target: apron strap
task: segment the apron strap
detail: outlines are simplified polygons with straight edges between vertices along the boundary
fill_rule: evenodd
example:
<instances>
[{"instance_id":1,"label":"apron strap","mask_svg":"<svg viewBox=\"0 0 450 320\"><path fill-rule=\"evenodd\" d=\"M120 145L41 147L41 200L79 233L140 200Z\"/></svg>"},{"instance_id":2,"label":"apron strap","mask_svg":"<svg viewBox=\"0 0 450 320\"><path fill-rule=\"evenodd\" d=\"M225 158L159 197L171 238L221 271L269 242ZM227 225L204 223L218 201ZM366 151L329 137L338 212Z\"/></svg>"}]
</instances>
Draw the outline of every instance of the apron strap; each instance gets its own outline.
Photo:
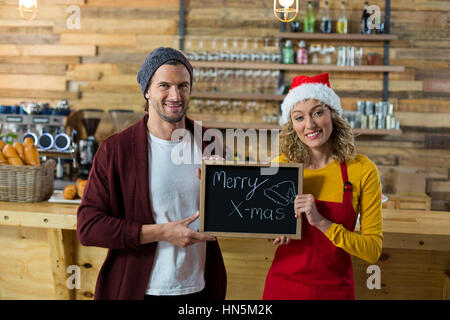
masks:
<instances>
[{"instance_id":1,"label":"apron strap","mask_svg":"<svg viewBox=\"0 0 450 320\"><path fill-rule=\"evenodd\" d=\"M343 200L344 204L351 205L353 185L349 182L348 177L348 175L346 163L344 160L340 165L341 169L341 172L344 185L343 184L344 189L344 193Z\"/></svg>"},{"instance_id":2,"label":"apron strap","mask_svg":"<svg viewBox=\"0 0 450 320\"><path fill-rule=\"evenodd\" d=\"M353 187L349 180L348 179L348 175L346 163L344 160L340 165L341 169L342 176L344 184L343 202L344 210L347 212L354 211L353 207L352 206L352 193ZM356 222L356 218L355 216L355 220L352 226L352 231L354 230Z\"/></svg>"}]
</instances>

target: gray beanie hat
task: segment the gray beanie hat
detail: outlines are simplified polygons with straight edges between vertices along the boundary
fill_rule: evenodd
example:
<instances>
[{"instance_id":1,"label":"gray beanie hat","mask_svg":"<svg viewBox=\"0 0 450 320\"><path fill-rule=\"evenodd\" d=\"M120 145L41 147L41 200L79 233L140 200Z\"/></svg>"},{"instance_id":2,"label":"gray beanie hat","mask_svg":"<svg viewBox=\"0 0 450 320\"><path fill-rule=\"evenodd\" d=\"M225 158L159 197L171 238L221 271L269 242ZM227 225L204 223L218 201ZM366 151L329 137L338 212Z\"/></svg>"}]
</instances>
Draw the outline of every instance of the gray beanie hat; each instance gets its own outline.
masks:
<instances>
[{"instance_id":1,"label":"gray beanie hat","mask_svg":"<svg viewBox=\"0 0 450 320\"><path fill-rule=\"evenodd\" d=\"M184 65L187 69L190 75L190 81L192 86L193 74L193 69L190 63L187 59L182 52L179 51L172 48L164 47L160 47L160 48L153 50L146 58L141 66L137 76L137 80L141 88L144 98L149 83L155 71L162 65L163 65L170 60L174 60L178 61Z\"/></svg>"}]
</instances>

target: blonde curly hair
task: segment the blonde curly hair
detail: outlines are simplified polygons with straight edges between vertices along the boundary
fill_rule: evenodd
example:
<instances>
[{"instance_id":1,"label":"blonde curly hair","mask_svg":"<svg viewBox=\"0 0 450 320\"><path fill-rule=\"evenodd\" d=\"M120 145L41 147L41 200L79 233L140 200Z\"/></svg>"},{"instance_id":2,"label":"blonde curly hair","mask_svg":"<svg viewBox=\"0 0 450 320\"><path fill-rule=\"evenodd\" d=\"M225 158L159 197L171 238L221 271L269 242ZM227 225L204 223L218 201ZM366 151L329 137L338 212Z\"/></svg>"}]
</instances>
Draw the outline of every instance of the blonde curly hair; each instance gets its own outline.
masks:
<instances>
[{"instance_id":1,"label":"blonde curly hair","mask_svg":"<svg viewBox=\"0 0 450 320\"><path fill-rule=\"evenodd\" d=\"M331 140L332 152L332 157L338 162L349 161L355 159L355 154L354 135L348 122L344 120L342 116L333 109L326 105L330 109L332 119L333 129L329 139ZM310 162L310 148L301 141L293 127L292 117L289 117L289 121L283 126L280 135L280 151L289 162L302 163L308 165Z\"/></svg>"}]
</instances>

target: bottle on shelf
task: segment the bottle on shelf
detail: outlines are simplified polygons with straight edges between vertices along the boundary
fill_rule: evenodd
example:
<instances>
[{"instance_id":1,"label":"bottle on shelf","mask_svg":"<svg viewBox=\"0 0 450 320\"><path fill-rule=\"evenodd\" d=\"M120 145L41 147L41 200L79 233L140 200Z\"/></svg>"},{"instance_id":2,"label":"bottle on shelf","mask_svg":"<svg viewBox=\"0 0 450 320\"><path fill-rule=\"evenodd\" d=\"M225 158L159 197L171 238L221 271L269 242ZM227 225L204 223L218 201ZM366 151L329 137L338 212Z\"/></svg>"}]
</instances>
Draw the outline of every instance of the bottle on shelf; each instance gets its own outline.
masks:
<instances>
[{"instance_id":1,"label":"bottle on shelf","mask_svg":"<svg viewBox=\"0 0 450 320\"><path fill-rule=\"evenodd\" d=\"M272 50L271 59L272 63L281 63L282 55L280 49L279 43L279 39L275 39L275 47L273 51ZM292 44L291 42L291 48L293 52L292 46ZM291 59L293 60L293 58ZM293 63L295 62L291 62Z\"/></svg>"},{"instance_id":2,"label":"bottle on shelf","mask_svg":"<svg viewBox=\"0 0 450 320\"><path fill-rule=\"evenodd\" d=\"M255 37L254 40L253 44L253 48L250 55L250 61L255 62L261 61L262 59L262 54L258 45L258 38Z\"/></svg>"},{"instance_id":3,"label":"bottle on shelf","mask_svg":"<svg viewBox=\"0 0 450 320\"><path fill-rule=\"evenodd\" d=\"M292 47L292 43L291 40L287 40L285 43L285 45L282 52L282 63L285 64L293 64L294 62L294 51Z\"/></svg>"},{"instance_id":4,"label":"bottle on shelf","mask_svg":"<svg viewBox=\"0 0 450 320\"><path fill-rule=\"evenodd\" d=\"M342 34L347 34L348 32L348 21L345 8L345 0L342 0L341 3L341 9L337 23L337 33Z\"/></svg>"},{"instance_id":5,"label":"bottle on shelf","mask_svg":"<svg viewBox=\"0 0 450 320\"><path fill-rule=\"evenodd\" d=\"M243 41L242 48L239 55L239 60L244 62L250 60L250 53L248 45L248 38L244 38Z\"/></svg>"},{"instance_id":6,"label":"bottle on shelf","mask_svg":"<svg viewBox=\"0 0 450 320\"><path fill-rule=\"evenodd\" d=\"M370 29L368 24L370 16L370 14L368 11L368 7L369 5L367 1L366 0L364 7L363 16L362 14L361 23L361 33L364 34L369 34L371 33L371 29Z\"/></svg>"},{"instance_id":7,"label":"bottle on shelf","mask_svg":"<svg viewBox=\"0 0 450 320\"><path fill-rule=\"evenodd\" d=\"M188 60L195 61L195 56L192 49L192 41L191 37L188 37L186 43L186 48L184 53Z\"/></svg>"},{"instance_id":8,"label":"bottle on shelf","mask_svg":"<svg viewBox=\"0 0 450 320\"><path fill-rule=\"evenodd\" d=\"M293 32L299 32L300 30L300 21L298 15L290 24L290 31Z\"/></svg>"},{"instance_id":9,"label":"bottle on shelf","mask_svg":"<svg viewBox=\"0 0 450 320\"><path fill-rule=\"evenodd\" d=\"M240 58L240 52L238 46L238 39L237 37L233 39L233 48L231 52L230 59L233 62L238 62Z\"/></svg>"},{"instance_id":10,"label":"bottle on shelf","mask_svg":"<svg viewBox=\"0 0 450 320\"><path fill-rule=\"evenodd\" d=\"M207 59L207 53L204 49L204 45L203 38L201 37L199 37L198 44L198 52L197 59L200 61L206 61Z\"/></svg>"},{"instance_id":11,"label":"bottle on shelf","mask_svg":"<svg viewBox=\"0 0 450 320\"><path fill-rule=\"evenodd\" d=\"M229 39L225 37L224 39L223 37L223 44L222 49L219 55L220 62L221 61L229 61L230 59L230 53L228 49L228 45L227 40Z\"/></svg>"},{"instance_id":12,"label":"bottle on shelf","mask_svg":"<svg viewBox=\"0 0 450 320\"><path fill-rule=\"evenodd\" d=\"M261 57L261 61L267 63L271 62L271 51L269 46L269 42L270 38L265 36L264 41L263 53Z\"/></svg>"},{"instance_id":13,"label":"bottle on shelf","mask_svg":"<svg viewBox=\"0 0 450 320\"><path fill-rule=\"evenodd\" d=\"M311 63L314 64L319 64L318 55L321 51L321 45L315 44L311 44L309 48L309 53L311 56Z\"/></svg>"},{"instance_id":14,"label":"bottle on shelf","mask_svg":"<svg viewBox=\"0 0 450 320\"><path fill-rule=\"evenodd\" d=\"M218 61L219 59L219 53L217 49L217 39L215 38L213 38L211 42L211 51L210 49L207 53L207 61Z\"/></svg>"},{"instance_id":15,"label":"bottle on shelf","mask_svg":"<svg viewBox=\"0 0 450 320\"><path fill-rule=\"evenodd\" d=\"M304 28L303 32L308 33L313 33L314 31L315 18L314 13L312 6L312 0L308 0L308 4L305 17L304 20Z\"/></svg>"},{"instance_id":16,"label":"bottle on shelf","mask_svg":"<svg viewBox=\"0 0 450 320\"><path fill-rule=\"evenodd\" d=\"M298 64L307 64L308 62L308 54L306 49L305 40L304 42L303 40L299 42L296 58Z\"/></svg>"},{"instance_id":17,"label":"bottle on shelf","mask_svg":"<svg viewBox=\"0 0 450 320\"><path fill-rule=\"evenodd\" d=\"M321 21L320 27L320 31L323 33L331 33L331 21L329 13L328 0L325 1L325 6L323 11L323 15Z\"/></svg>"}]
</instances>

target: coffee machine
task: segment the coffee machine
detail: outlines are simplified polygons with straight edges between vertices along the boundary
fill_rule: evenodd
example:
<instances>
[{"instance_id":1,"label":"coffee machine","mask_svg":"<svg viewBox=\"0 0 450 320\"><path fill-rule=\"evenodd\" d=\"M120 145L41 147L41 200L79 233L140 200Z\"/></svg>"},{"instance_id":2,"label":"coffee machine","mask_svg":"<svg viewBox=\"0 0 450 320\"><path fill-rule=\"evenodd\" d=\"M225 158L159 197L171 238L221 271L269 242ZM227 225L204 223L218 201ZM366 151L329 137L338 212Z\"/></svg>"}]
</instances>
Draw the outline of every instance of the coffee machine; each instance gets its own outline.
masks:
<instances>
[{"instance_id":1,"label":"coffee machine","mask_svg":"<svg viewBox=\"0 0 450 320\"><path fill-rule=\"evenodd\" d=\"M78 143L78 177L82 179L87 179L91 168L93 163L93 159L99 145L95 137L95 134L101 119L104 111L100 109L85 109L80 111L81 115L82 121L83 126L86 131L87 137L86 139L80 139Z\"/></svg>"}]
</instances>

